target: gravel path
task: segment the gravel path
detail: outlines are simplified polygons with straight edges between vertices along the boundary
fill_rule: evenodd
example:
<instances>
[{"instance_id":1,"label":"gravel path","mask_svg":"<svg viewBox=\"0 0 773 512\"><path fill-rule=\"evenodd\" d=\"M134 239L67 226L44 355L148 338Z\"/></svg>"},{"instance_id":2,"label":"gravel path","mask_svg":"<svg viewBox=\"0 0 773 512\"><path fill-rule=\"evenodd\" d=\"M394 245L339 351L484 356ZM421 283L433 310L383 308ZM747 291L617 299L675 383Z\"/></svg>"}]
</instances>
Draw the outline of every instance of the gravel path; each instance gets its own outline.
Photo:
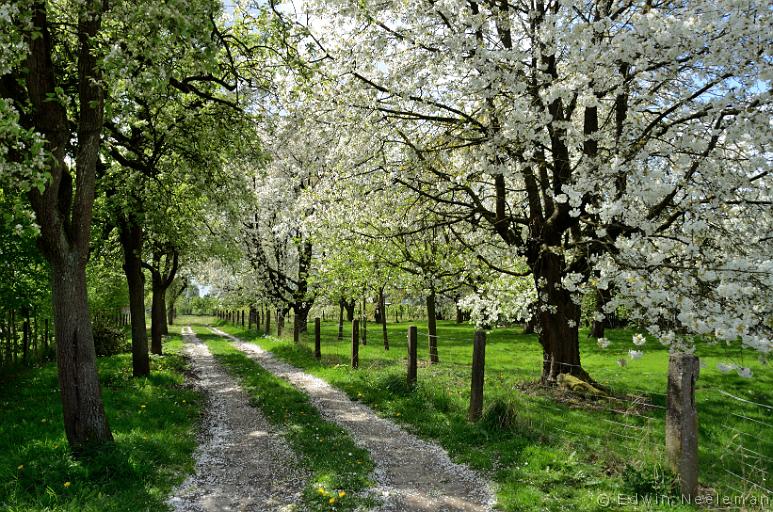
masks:
<instances>
[{"instance_id":1,"label":"gravel path","mask_svg":"<svg viewBox=\"0 0 773 512\"><path fill-rule=\"evenodd\" d=\"M255 344L244 342L213 327L212 332L231 340L235 346L272 373L288 381L309 395L312 402L326 419L333 421L349 432L357 444L369 451L376 466L374 477L377 483L372 493L382 499L381 511L388 512L422 511L443 512L482 512L490 510L494 502L494 495L489 482L467 467L452 462L445 451L438 445L421 440L390 421L380 417L365 405L350 400L346 394L323 381L279 360Z\"/></svg>"},{"instance_id":2,"label":"gravel path","mask_svg":"<svg viewBox=\"0 0 773 512\"><path fill-rule=\"evenodd\" d=\"M299 501L307 476L300 466L294 453L285 442L282 434L273 429L260 412L249 404L249 397L230 375L219 365L207 347L187 327L182 330L185 343L184 351L191 361L196 386L206 393L207 399L200 444L195 453L196 465L195 474L185 480L168 501L175 511L184 512L244 511L291 511Z\"/></svg>"}]
</instances>

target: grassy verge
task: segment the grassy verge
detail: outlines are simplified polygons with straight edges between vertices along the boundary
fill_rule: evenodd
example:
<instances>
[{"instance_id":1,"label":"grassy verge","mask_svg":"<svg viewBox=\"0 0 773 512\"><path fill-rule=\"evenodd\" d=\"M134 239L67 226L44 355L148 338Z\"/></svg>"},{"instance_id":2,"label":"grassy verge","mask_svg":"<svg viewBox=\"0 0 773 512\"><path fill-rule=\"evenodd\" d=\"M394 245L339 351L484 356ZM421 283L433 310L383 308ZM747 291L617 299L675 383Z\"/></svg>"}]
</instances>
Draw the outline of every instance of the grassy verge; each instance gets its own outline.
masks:
<instances>
[{"instance_id":1,"label":"grassy verge","mask_svg":"<svg viewBox=\"0 0 773 512\"><path fill-rule=\"evenodd\" d=\"M216 358L232 374L237 376L257 407L261 410L268 420L282 429L289 444L301 457L303 466L311 472L309 483L303 493L305 509L314 511L331 510L353 510L360 506L368 506L370 500L361 493L371 485L369 476L374 466L366 451L356 446L351 438L343 429L323 419L304 394L285 381L274 376L232 346L221 337L204 333L199 327L198 336L205 341Z\"/></svg>"},{"instance_id":2,"label":"grassy verge","mask_svg":"<svg viewBox=\"0 0 773 512\"><path fill-rule=\"evenodd\" d=\"M404 386L407 322L389 325L391 351L383 350L380 329L370 327L368 345L360 347L360 370L348 369L350 343L346 332L343 340L336 340L337 325L329 321L322 326L322 362L314 359L308 334L301 344L224 324L221 329L258 344L288 362L322 378L423 437L437 440L454 458L486 473L499 485L498 502L501 509L511 511L610 510L677 510L667 503L632 503L637 495L651 497L674 492L670 475L664 469L664 413L668 351L653 340L647 341L643 358L633 361L628 356L633 330L610 330L611 347L601 350L585 331L580 335L583 365L596 379L613 389L614 399L592 402L537 387L542 354L535 336L522 334L518 328L493 330L488 337L486 361L486 413L482 421L474 425L466 421L469 392L472 327L448 322L439 322L440 365L427 365L426 327L419 321L419 385L413 392ZM773 374L750 355L731 351L727 347L700 345L698 354L704 364L696 390L700 420L700 448L701 484L722 496L745 499L749 510L761 510L759 486L771 481L773 442L771 410L729 398L725 392L756 403L770 404ZM753 368L755 379L717 372L716 364L729 359ZM619 366L618 360L626 359L626 366Z\"/></svg>"},{"instance_id":3,"label":"grassy verge","mask_svg":"<svg viewBox=\"0 0 773 512\"><path fill-rule=\"evenodd\" d=\"M131 355L125 354L98 359L98 365L106 411L115 439L115 445L74 459L69 452L64 434L55 364L48 364L0 377L0 488L0 509L10 512L51 511L103 512L108 511L166 511L165 501L171 489L193 470L192 453L196 445L195 430L200 408L200 397L193 391L182 386L186 365L179 353L181 342L179 336L172 336L165 346L166 356L152 359L152 375L148 378L136 379L131 377Z\"/></svg>"}]
</instances>

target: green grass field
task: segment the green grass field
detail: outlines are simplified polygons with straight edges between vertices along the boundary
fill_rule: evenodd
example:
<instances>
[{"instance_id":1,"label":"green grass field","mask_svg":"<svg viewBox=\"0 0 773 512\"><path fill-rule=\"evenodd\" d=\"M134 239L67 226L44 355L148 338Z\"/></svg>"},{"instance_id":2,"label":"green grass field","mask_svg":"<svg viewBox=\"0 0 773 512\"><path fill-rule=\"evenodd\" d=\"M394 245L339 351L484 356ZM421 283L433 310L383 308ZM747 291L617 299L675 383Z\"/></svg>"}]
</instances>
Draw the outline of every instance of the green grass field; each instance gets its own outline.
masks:
<instances>
[{"instance_id":1,"label":"green grass field","mask_svg":"<svg viewBox=\"0 0 773 512\"><path fill-rule=\"evenodd\" d=\"M99 358L98 365L107 416L115 438L115 445L86 454L76 459L70 454L64 434L55 364L51 363L0 377L0 510L9 512L56 511L91 512L124 511L129 512L166 510L165 501L171 489L193 470L192 453L196 444L195 432L201 404L199 395L182 385L187 364L179 354L182 339L174 334L165 344L166 356L151 358L152 376L135 380L131 375L131 356L127 354Z\"/></svg>"},{"instance_id":2,"label":"green grass field","mask_svg":"<svg viewBox=\"0 0 773 512\"><path fill-rule=\"evenodd\" d=\"M664 426L667 350L650 338L642 358L632 362L628 357L633 331L622 329L607 332L612 346L602 350L584 331L581 335L582 363L595 379L612 389L613 398L592 401L546 389L537 384L542 354L535 336L522 334L520 328L497 329L488 334L486 361L485 417L475 425L465 420L469 397L472 327L443 321L438 325L440 365L427 365L426 327L419 322L419 385L414 391L405 387L405 372L408 322L389 324L390 351L384 351L379 327L370 323L368 345L360 347L360 369L349 369L350 342L348 328L343 340L336 340L337 324L328 321L322 325L322 361L314 360L311 331L298 344L226 324L220 328L266 348L282 359L324 379L421 436L437 440L454 458L488 474L498 485L499 507L509 511L675 510L666 503L631 503L634 496L652 497L675 492L664 461ZM696 392L700 422L700 481L706 492L734 499L745 499L748 510L763 509L768 505L753 505L753 500L766 495L773 467L773 410L741 400L770 405L773 377L769 368L758 363L752 354L706 344L697 350L703 364ZM718 372L716 364L728 360L745 364L755 372L752 380ZM195 322L214 322L212 318L190 319ZM617 360L628 359L623 368Z\"/></svg>"},{"instance_id":3,"label":"green grass field","mask_svg":"<svg viewBox=\"0 0 773 512\"><path fill-rule=\"evenodd\" d=\"M419 322L419 386L410 390L405 383L407 323L389 324L391 350L384 351L380 331L370 325L368 346L360 346L360 369L349 369L350 340L336 340L337 325L323 322L321 362L313 358L310 333L298 344L227 324L220 328L263 346L277 356L324 379L422 437L438 441L455 459L481 471L497 483L499 508L512 511L688 510L692 507L632 501L636 495L649 499L671 492L671 476L664 469L663 440L667 351L651 339L645 344L645 356L622 367L616 361L627 357L633 331L618 329L607 334L613 344L603 351L584 332L581 342L584 365L598 381L610 387L614 398L590 400L538 386L541 352L534 336L520 334L519 328L494 330L488 337L484 418L477 424L467 422L472 327L441 321L439 331L440 365L427 364L426 328ZM132 379L130 354L99 358L99 368L105 404L116 445L74 459L64 438L55 365L49 364L0 375L0 511L162 511L171 488L192 471L201 396L183 385L186 362L180 355L180 326L191 324L231 373L238 377L269 420L285 431L289 441L313 476L303 498L307 509L327 510L330 498L345 490L335 505L340 511L367 504L357 494L367 487L371 462L346 433L321 419L302 393L274 377L204 328L214 318L181 316L165 344L165 357L152 359L153 375L147 379ZM773 411L770 407L773 380L770 370L747 353L730 352L723 346L701 346L698 352L704 364L696 393L700 418L701 485L708 491L732 499L745 499L747 505L729 510L769 510L773 462ZM718 372L715 364L729 360L749 366L756 375L752 380ZM751 500L768 496L761 506ZM327 495L318 493L321 483Z\"/></svg>"}]
</instances>

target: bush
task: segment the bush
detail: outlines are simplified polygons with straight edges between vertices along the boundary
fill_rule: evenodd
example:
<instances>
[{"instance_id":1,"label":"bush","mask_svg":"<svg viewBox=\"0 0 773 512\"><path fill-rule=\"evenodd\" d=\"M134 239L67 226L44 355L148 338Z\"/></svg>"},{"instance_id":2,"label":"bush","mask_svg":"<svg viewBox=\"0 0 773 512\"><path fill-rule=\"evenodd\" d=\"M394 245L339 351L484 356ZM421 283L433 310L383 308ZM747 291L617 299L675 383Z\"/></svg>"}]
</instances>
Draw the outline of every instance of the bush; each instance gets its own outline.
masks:
<instances>
[{"instance_id":1,"label":"bush","mask_svg":"<svg viewBox=\"0 0 773 512\"><path fill-rule=\"evenodd\" d=\"M92 322L95 348L97 356L108 356L117 354L128 351L126 336L124 330L113 322L103 319L98 318Z\"/></svg>"},{"instance_id":2,"label":"bush","mask_svg":"<svg viewBox=\"0 0 773 512\"><path fill-rule=\"evenodd\" d=\"M638 468L631 464L626 464L622 476L626 490L634 495L643 497L652 496L674 496L677 489L676 482L676 477L669 471L658 465L648 465Z\"/></svg>"},{"instance_id":3,"label":"bush","mask_svg":"<svg viewBox=\"0 0 773 512\"><path fill-rule=\"evenodd\" d=\"M414 390L409 386L408 386L406 377L401 374L391 373L380 378L377 384L378 388L383 389L397 396L409 396Z\"/></svg>"},{"instance_id":4,"label":"bush","mask_svg":"<svg viewBox=\"0 0 773 512\"><path fill-rule=\"evenodd\" d=\"M496 398L490 403L484 411L481 420L482 424L494 430L512 430L516 427L517 417L517 410L515 404L507 400L500 398Z\"/></svg>"}]
</instances>

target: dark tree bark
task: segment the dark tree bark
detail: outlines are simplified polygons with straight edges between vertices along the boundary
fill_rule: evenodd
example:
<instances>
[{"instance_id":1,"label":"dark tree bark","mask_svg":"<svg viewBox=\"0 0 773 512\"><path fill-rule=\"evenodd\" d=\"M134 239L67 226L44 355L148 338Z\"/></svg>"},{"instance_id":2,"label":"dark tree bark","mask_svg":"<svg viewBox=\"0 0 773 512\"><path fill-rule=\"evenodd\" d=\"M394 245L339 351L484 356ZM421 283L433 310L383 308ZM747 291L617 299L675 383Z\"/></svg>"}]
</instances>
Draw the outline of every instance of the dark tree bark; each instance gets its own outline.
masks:
<instances>
[{"instance_id":1,"label":"dark tree bark","mask_svg":"<svg viewBox=\"0 0 773 512\"><path fill-rule=\"evenodd\" d=\"M384 287L381 287L379 291L379 301L381 314L380 315L382 330L384 349L389 351L389 345L387 325L386 305L385 302Z\"/></svg>"},{"instance_id":2,"label":"dark tree bark","mask_svg":"<svg viewBox=\"0 0 773 512\"><path fill-rule=\"evenodd\" d=\"M294 318L294 341L300 341L300 334L307 331L308 314L312 306L312 305L304 302L293 304Z\"/></svg>"},{"instance_id":3,"label":"dark tree bark","mask_svg":"<svg viewBox=\"0 0 773 512\"><path fill-rule=\"evenodd\" d=\"M286 310L285 308L277 308L276 315L277 333L277 337L281 337L283 333L284 327L285 318Z\"/></svg>"},{"instance_id":4,"label":"dark tree bark","mask_svg":"<svg viewBox=\"0 0 773 512\"><path fill-rule=\"evenodd\" d=\"M367 345L367 328L366 299L363 295L362 302L362 316L361 314L362 319L361 340L363 345Z\"/></svg>"},{"instance_id":5,"label":"dark tree bark","mask_svg":"<svg viewBox=\"0 0 773 512\"><path fill-rule=\"evenodd\" d=\"M180 296L184 293L188 286L188 282L187 279L182 279L178 287L173 288L174 291L171 300L168 301L167 310L167 325L173 325L177 315L176 303Z\"/></svg>"},{"instance_id":6,"label":"dark tree bark","mask_svg":"<svg viewBox=\"0 0 773 512\"><path fill-rule=\"evenodd\" d=\"M119 237L123 252L124 260L123 268L127 279L131 324L133 376L137 377L149 375L150 371L145 311L145 278L142 268L142 250L144 238L143 228L139 222L129 214L127 216L119 215L118 224Z\"/></svg>"},{"instance_id":7,"label":"dark tree bark","mask_svg":"<svg viewBox=\"0 0 773 512\"><path fill-rule=\"evenodd\" d=\"M57 364L66 436L71 447L77 451L89 445L113 441L104 411L96 367L96 357L88 306L85 267L88 260L98 157L104 112L104 92L101 87L101 74L92 45L101 30L102 2L87 1L76 28L78 38L78 64L77 75L79 116L72 125L65 107L59 102L51 100L60 85L52 59L53 45L47 18L46 2L32 2L34 35L24 27L19 28L27 34L29 53L20 75L0 78L0 90L3 96L16 98L16 105L29 107L29 113L24 114L22 122L45 137L50 155L49 166L50 177L42 192L34 188L30 193L31 204L41 231L39 245L51 268L53 313L57 344ZM66 149L72 140L78 140L72 154L67 154ZM74 161L74 184L68 161Z\"/></svg>"},{"instance_id":8,"label":"dark tree bark","mask_svg":"<svg viewBox=\"0 0 773 512\"><path fill-rule=\"evenodd\" d=\"M523 334L534 334L536 331L536 327L538 320L537 314L533 314L531 318L524 324L523 330Z\"/></svg>"},{"instance_id":9,"label":"dark tree bark","mask_svg":"<svg viewBox=\"0 0 773 512\"><path fill-rule=\"evenodd\" d=\"M343 298L339 300L339 313L338 328L338 332L337 339L343 339L344 312L344 307L345 301Z\"/></svg>"},{"instance_id":10,"label":"dark tree bark","mask_svg":"<svg viewBox=\"0 0 773 512\"><path fill-rule=\"evenodd\" d=\"M457 324L461 324L469 320L469 314L464 311L459 307L458 302L461 298L457 296L455 299L455 320Z\"/></svg>"},{"instance_id":11,"label":"dark tree bark","mask_svg":"<svg viewBox=\"0 0 773 512\"><path fill-rule=\"evenodd\" d=\"M308 314L314 302L314 297L309 295L308 277L313 255L313 245L308 241L304 241L299 248L298 274L298 278L296 282L296 288L293 294L293 309L296 315L296 320L299 314L303 322L298 325L298 333L307 333L307 324Z\"/></svg>"},{"instance_id":12,"label":"dark tree bark","mask_svg":"<svg viewBox=\"0 0 773 512\"><path fill-rule=\"evenodd\" d=\"M29 365L29 356L30 344L31 330L29 314L26 310L24 313L22 335L22 360L24 365Z\"/></svg>"},{"instance_id":13,"label":"dark tree bark","mask_svg":"<svg viewBox=\"0 0 773 512\"><path fill-rule=\"evenodd\" d=\"M355 299L352 299L348 301L344 300L343 302L342 300L343 306L346 312L346 319L350 322L354 320L355 313L356 303Z\"/></svg>"},{"instance_id":14,"label":"dark tree bark","mask_svg":"<svg viewBox=\"0 0 773 512\"><path fill-rule=\"evenodd\" d=\"M432 289L426 298L426 302L428 333L428 339L430 362L434 364L439 362L437 337L436 308L436 294L434 289Z\"/></svg>"},{"instance_id":15,"label":"dark tree bark","mask_svg":"<svg viewBox=\"0 0 773 512\"><path fill-rule=\"evenodd\" d=\"M253 324L256 326L256 330L260 329L259 328L259 322L258 313L254 305L249 305L249 312L248 316L249 320L248 324L248 328L251 328Z\"/></svg>"},{"instance_id":16,"label":"dark tree bark","mask_svg":"<svg viewBox=\"0 0 773 512\"><path fill-rule=\"evenodd\" d=\"M598 338L604 337L606 327L611 327L609 315L604 313L604 307L611 299L611 293L607 290L596 289L596 312L603 314L605 314L605 318L601 321L593 320L591 327L591 336Z\"/></svg>"},{"instance_id":17,"label":"dark tree bark","mask_svg":"<svg viewBox=\"0 0 773 512\"><path fill-rule=\"evenodd\" d=\"M568 373L586 381L594 382L581 366L580 359L578 329L580 318L580 308L573 301L570 293L561 286L561 282L565 263L563 256L546 251L541 253L539 260L533 269L535 282L541 295L547 299L544 307L538 308L538 319L540 327L539 340L543 348L543 360L542 381L547 384L555 383L560 373ZM544 288L539 288L540 280L544 280Z\"/></svg>"},{"instance_id":18,"label":"dark tree bark","mask_svg":"<svg viewBox=\"0 0 773 512\"><path fill-rule=\"evenodd\" d=\"M10 310L7 314L7 321L5 324L4 332L5 336L5 356L4 361L6 365L10 365L12 362L12 349L11 326L11 314Z\"/></svg>"},{"instance_id":19,"label":"dark tree bark","mask_svg":"<svg viewBox=\"0 0 773 512\"><path fill-rule=\"evenodd\" d=\"M176 276L179 264L179 255L175 247L164 251L157 250L153 252L151 264L143 263L144 267L150 271L151 277L152 302L151 307L151 353L162 356L162 342L163 336L168 330L166 322L166 292Z\"/></svg>"},{"instance_id":20,"label":"dark tree bark","mask_svg":"<svg viewBox=\"0 0 773 512\"><path fill-rule=\"evenodd\" d=\"M378 324L382 323L381 322L382 313L381 310L382 306L381 301L381 297L380 293L376 296L375 300L374 315L374 322Z\"/></svg>"}]
</instances>

